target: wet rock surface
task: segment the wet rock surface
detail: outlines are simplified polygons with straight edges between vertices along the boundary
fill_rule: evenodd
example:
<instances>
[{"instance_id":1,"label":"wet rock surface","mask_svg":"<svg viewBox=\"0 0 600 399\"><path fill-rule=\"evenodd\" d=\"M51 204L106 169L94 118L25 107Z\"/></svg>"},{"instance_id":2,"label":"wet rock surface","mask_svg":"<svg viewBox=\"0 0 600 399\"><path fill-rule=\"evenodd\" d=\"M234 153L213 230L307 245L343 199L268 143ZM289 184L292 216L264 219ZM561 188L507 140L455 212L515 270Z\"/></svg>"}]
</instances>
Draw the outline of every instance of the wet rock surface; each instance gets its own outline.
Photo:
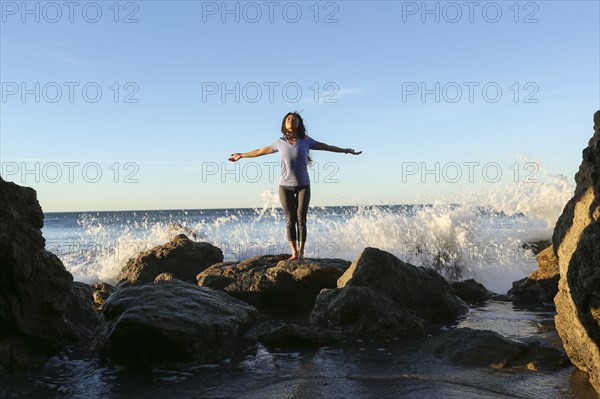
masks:
<instances>
[{"instance_id":1,"label":"wet rock surface","mask_svg":"<svg viewBox=\"0 0 600 399\"><path fill-rule=\"evenodd\" d=\"M229 354L243 344L243 336L256 320L258 313L255 308L224 293L178 280L171 280L120 289L110 296L104 305L104 324L96 346L113 361L127 363L193 361L208 362Z\"/></svg>"},{"instance_id":2,"label":"wet rock surface","mask_svg":"<svg viewBox=\"0 0 600 399\"><path fill-rule=\"evenodd\" d=\"M74 336L67 321L67 305L72 294L73 278L58 257L45 250L45 241L42 235L43 215L35 190L7 182L0 178L0 368L8 369L27 368L42 364Z\"/></svg>"},{"instance_id":3,"label":"wet rock surface","mask_svg":"<svg viewBox=\"0 0 600 399\"><path fill-rule=\"evenodd\" d=\"M554 253L553 245L550 245L537 255L538 269L534 271L526 278L513 282L513 286L507 293L510 299L516 303L521 305L540 306L554 306L553 300L558 290L559 271L558 264L558 259Z\"/></svg>"},{"instance_id":4,"label":"wet rock surface","mask_svg":"<svg viewBox=\"0 0 600 399\"><path fill-rule=\"evenodd\" d=\"M508 339L494 332L485 330L476 330L468 328L458 328L449 330L445 333L427 340L422 349L423 351L462 365L497 368L518 368L532 370L539 370L554 371L571 365L564 351L552 346L538 342L523 343Z\"/></svg>"},{"instance_id":5,"label":"wet rock surface","mask_svg":"<svg viewBox=\"0 0 600 399\"><path fill-rule=\"evenodd\" d=\"M470 305L482 305L486 300L496 298L498 297L498 295L490 291L482 284L472 279L454 282L449 282L456 295L466 303Z\"/></svg>"},{"instance_id":6,"label":"wet rock surface","mask_svg":"<svg viewBox=\"0 0 600 399\"><path fill-rule=\"evenodd\" d=\"M456 296L451 286L443 277L433 270L414 266L404 262L388 252L373 248L367 247L355 260L347 271L340 278L337 283L338 288L323 290L319 295L310 317L311 324L317 329L339 332L347 337L361 337L384 338L419 335L424 333L427 327L437 323L451 322L468 311L466 304Z\"/></svg>"},{"instance_id":7,"label":"wet rock surface","mask_svg":"<svg viewBox=\"0 0 600 399\"><path fill-rule=\"evenodd\" d=\"M191 241L184 233L174 237L170 242L153 248L141 253L128 261L118 277L118 284L123 285L135 285L151 283L162 273L168 273L181 280L195 283L197 274L214 264L223 261L223 254L221 249L209 243Z\"/></svg>"},{"instance_id":8,"label":"wet rock surface","mask_svg":"<svg viewBox=\"0 0 600 399\"><path fill-rule=\"evenodd\" d=\"M310 258L299 260L289 260L289 254L266 255L250 258L240 262L223 262L212 266L201 273L197 275L198 284L204 286L223 291L237 298L247 302L261 309L270 310L310 311L314 305L316 297L322 289L335 287L338 279L349 266L351 262L340 259L324 258Z\"/></svg>"}]
</instances>

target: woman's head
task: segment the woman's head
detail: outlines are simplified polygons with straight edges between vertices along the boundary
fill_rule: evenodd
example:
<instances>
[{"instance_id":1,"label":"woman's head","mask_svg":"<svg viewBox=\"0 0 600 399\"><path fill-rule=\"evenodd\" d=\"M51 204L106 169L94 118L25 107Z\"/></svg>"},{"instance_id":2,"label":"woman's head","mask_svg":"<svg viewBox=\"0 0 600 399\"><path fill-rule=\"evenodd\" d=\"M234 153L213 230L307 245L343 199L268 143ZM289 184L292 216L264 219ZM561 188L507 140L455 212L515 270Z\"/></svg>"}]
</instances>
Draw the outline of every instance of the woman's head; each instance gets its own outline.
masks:
<instances>
[{"instance_id":1,"label":"woman's head","mask_svg":"<svg viewBox=\"0 0 600 399\"><path fill-rule=\"evenodd\" d=\"M303 122L302 118L298 112L288 112L284 117L282 121L281 130L282 133L287 136L291 131L296 131L296 137L300 139L304 138L306 134L306 129Z\"/></svg>"},{"instance_id":2,"label":"woman's head","mask_svg":"<svg viewBox=\"0 0 600 399\"><path fill-rule=\"evenodd\" d=\"M283 117L281 128L281 132L287 137L291 131L295 131L297 139L304 139L306 136L306 129L302 118L298 112L289 112ZM312 165L313 161L312 157L309 150L308 157L308 165Z\"/></svg>"}]
</instances>

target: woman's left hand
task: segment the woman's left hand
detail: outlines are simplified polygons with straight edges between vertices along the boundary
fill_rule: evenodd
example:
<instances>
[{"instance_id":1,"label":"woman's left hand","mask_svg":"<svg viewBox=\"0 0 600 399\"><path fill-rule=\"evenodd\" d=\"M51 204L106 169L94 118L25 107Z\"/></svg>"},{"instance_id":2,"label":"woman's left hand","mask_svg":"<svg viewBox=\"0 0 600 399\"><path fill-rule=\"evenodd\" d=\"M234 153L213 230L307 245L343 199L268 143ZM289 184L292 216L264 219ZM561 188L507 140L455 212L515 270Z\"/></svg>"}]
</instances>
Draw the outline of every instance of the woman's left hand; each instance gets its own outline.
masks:
<instances>
[{"instance_id":1,"label":"woman's left hand","mask_svg":"<svg viewBox=\"0 0 600 399\"><path fill-rule=\"evenodd\" d=\"M362 151L358 151L358 152L351 148L347 148L346 151L348 152L345 152L350 154L357 155L358 155L362 153Z\"/></svg>"}]
</instances>

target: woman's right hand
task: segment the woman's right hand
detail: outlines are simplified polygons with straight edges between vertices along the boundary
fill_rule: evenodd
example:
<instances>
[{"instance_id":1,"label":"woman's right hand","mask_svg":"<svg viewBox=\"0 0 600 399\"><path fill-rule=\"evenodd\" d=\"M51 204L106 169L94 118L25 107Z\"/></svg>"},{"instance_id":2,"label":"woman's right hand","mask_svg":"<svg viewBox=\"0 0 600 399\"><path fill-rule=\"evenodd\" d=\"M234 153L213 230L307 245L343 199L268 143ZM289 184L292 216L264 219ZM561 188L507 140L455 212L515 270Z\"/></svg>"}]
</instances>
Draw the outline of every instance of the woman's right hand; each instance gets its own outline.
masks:
<instances>
[{"instance_id":1,"label":"woman's right hand","mask_svg":"<svg viewBox=\"0 0 600 399\"><path fill-rule=\"evenodd\" d=\"M241 153L233 153L229 159L228 157L228 160L233 162L237 161L242 158Z\"/></svg>"}]
</instances>

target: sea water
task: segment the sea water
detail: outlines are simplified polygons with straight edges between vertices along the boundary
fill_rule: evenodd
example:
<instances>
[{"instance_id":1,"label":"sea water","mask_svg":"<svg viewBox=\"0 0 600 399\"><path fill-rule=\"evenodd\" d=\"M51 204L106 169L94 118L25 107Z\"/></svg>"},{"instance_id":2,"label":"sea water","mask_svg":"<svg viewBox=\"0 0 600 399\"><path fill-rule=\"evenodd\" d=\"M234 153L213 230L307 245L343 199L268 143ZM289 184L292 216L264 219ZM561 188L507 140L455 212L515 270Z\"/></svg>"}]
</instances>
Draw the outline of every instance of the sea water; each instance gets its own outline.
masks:
<instances>
[{"instance_id":1,"label":"sea water","mask_svg":"<svg viewBox=\"0 0 600 399\"><path fill-rule=\"evenodd\" d=\"M352 261L367 247L375 247L389 252L414 265L432 267L451 280L474 278L496 293L505 293L514 281L526 276L537 267L535 256L525 243L551 239L554 225L564 206L573 193L573 186L563 177L551 176L546 182L529 185L525 183L494 191L482 191L453 202L440 201L426 204L406 204L309 207L307 221L308 231L305 256L311 258L339 258ZM225 261L237 261L259 255L291 252L285 236L285 220L275 192L264 192L262 207L242 209L200 209L145 211L46 213L43 231L47 248L59 256L76 280L91 283L102 281L113 283L128 259L143 251L165 243L176 235L182 233L197 241L209 242L222 249Z\"/></svg>"}]
</instances>

